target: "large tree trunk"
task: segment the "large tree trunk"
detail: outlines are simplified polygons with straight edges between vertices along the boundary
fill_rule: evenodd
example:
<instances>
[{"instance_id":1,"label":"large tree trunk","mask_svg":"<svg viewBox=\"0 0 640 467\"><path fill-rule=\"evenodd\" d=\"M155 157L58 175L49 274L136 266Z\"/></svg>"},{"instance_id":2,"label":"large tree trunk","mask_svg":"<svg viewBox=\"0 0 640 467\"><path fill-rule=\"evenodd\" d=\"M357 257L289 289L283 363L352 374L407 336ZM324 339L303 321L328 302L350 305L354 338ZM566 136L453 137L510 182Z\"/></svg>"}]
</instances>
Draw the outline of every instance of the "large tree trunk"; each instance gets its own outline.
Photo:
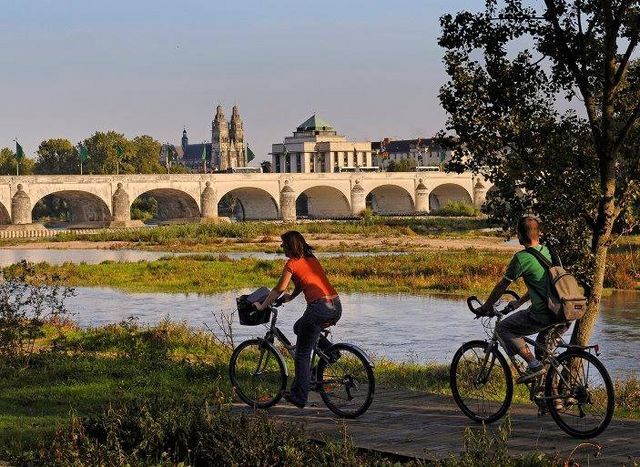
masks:
<instances>
[{"instance_id":1,"label":"large tree trunk","mask_svg":"<svg viewBox=\"0 0 640 467\"><path fill-rule=\"evenodd\" d=\"M598 241L596 246L593 285L589 299L587 309L585 316L576 323L571 340L571 344L584 345L588 345L591 336L599 313L602 295L608 247L607 241L601 236Z\"/></svg>"}]
</instances>

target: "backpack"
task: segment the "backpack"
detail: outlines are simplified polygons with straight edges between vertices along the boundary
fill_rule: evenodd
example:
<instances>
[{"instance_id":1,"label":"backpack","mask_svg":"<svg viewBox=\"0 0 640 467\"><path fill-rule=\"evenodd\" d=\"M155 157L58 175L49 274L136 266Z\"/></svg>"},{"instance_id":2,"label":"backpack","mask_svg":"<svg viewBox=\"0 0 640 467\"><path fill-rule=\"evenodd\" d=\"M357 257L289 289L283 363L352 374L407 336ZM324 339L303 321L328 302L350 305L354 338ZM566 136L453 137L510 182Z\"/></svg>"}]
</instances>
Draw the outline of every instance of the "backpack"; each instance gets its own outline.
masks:
<instances>
[{"instance_id":1,"label":"backpack","mask_svg":"<svg viewBox=\"0 0 640 467\"><path fill-rule=\"evenodd\" d=\"M583 290L578 283L575 277L572 275L561 266L557 266L552 263L538 251L533 248L526 248L526 251L533 255L548 273L548 287L549 293L547 307L556 317L560 321L571 321L581 319L584 315L586 311L587 305Z\"/></svg>"}]
</instances>

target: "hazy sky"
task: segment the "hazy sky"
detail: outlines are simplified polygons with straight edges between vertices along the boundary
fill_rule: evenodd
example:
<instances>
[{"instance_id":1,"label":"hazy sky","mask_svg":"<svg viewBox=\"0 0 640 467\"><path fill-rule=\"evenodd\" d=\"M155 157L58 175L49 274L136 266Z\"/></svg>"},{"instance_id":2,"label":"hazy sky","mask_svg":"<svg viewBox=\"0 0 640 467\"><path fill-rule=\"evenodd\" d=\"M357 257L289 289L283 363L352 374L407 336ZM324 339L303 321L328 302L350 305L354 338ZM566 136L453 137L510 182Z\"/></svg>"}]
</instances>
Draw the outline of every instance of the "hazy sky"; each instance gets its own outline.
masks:
<instances>
[{"instance_id":1,"label":"hazy sky","mask_svg":"<svg viewBox=\"0 0 640 467\"><path fill-rule=\"evenodd\" d=\"M236 103L245 122L246 139L260 160L266 157L272 143L280 141L315 111L349 138L376 140L386 136L397 138L431 136L441 128L445 118L436 96L446 77L441 63L442 51L437 45L440 14L483 5L479 0L395 0L391 1L327 0L320 1L244 0L0 0L0 147L15 147L12 141L17 136L28 155L33 156L41 140L62 136L76 142L99 130L115 129L130 137L147 133L162 141L179 143L183 126L188 128L190 142L211 141L210 127L216 104L223 104L227 118Z\"/></svg>"}]
</instances>

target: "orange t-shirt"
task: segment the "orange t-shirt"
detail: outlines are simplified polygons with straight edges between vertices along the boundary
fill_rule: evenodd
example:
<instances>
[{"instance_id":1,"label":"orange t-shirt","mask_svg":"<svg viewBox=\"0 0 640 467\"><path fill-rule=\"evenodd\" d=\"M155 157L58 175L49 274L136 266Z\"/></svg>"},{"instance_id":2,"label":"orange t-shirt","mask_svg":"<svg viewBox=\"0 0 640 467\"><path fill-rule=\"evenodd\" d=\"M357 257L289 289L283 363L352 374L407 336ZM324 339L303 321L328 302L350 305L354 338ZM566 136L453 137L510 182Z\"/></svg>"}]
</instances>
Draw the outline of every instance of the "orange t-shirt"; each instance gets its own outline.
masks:
<instances>
[{"instance_id":1,"label":"orange t-shirt","mask_svg":"<svg viewBox=\"0 0 640 467\"><path fill-rule=\"evenodd\" d=\"M297 288L302 289L307 303L311 303L321 298L329 296L330 297L337 296L337 293L330 283L324 271L316 257L289 258L285 266L285 270L287 270L292 274L292 278Z\"/></svg>"}]
</instances>

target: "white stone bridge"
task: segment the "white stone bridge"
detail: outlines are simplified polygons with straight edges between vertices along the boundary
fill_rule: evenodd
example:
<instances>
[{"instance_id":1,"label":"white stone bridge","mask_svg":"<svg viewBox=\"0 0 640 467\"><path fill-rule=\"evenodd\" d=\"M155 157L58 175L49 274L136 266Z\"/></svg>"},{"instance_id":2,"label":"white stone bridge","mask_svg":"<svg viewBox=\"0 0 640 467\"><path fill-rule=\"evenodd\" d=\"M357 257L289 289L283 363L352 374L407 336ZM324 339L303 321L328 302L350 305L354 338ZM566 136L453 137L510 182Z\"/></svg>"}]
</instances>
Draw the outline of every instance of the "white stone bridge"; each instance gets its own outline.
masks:
<instances>
[{"instance_id":1,"label":"white stone bridge","mask_svg":"<svg viewBox=\"0 0 640 467\"><path fill-rule=\"evenodd\" d=\"M398 173L380 173L202 174L105 175L70 175L6 176L0 177L0 223L7 228L32 224L33 207L46 196L52 195L65 201L70 211L70 227L131 226L131 205L139 196L153 196L158 202L158 221L181 222L218 218L221 198L229 193L236 199L237 214L239 218L261 220L274 219L293 220L298 217L323 218L346 218L359 215L368 205L374 212L385 215L402 215L428 212L443 206L450 200L460 200L480 206L485 201L486 189L482 182L470 174L448 174L440 172L420 172Z\"/></svg>"}]
</instances>

